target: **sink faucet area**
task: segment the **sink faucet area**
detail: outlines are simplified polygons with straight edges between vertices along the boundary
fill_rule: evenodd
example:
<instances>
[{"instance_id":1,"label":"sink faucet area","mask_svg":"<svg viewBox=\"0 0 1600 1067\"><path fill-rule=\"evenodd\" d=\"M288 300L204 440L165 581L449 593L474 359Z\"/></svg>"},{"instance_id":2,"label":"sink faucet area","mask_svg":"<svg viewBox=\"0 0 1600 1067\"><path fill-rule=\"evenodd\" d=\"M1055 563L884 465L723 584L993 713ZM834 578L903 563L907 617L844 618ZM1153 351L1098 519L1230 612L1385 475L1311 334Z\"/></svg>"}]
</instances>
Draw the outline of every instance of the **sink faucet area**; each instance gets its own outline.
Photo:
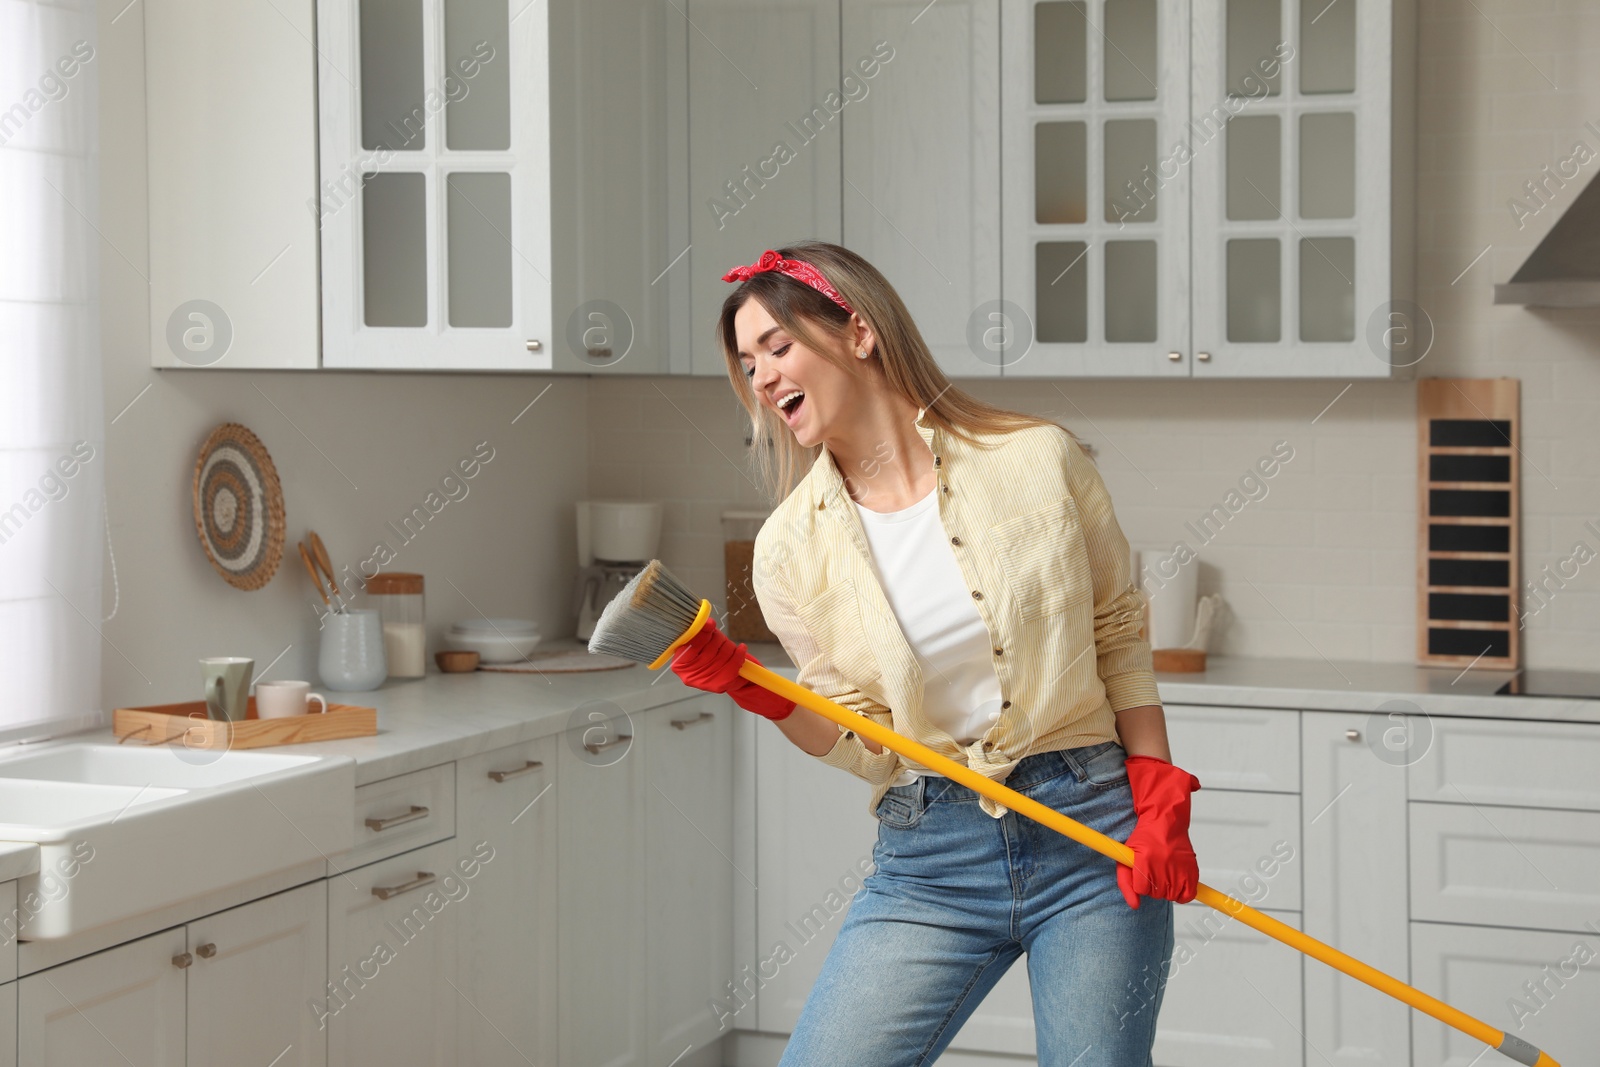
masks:
<instances>
[{"instance_id":1,"label":"sink faucet area","mask_svg":"<svg viewBox=\"0 0 1600 1067\"><path fill-rule=\"evenodd\" d=\"M0 839L38 844L41 871L22 880L20 893L37 893L43 904L26 912L18 935L27 941L61 938L347 850L353 842L354 761L346 757L207 751L70 742L0 760ZM39 893L41 878L58 882L50 893Z\"/></svg>"}]
</instances>

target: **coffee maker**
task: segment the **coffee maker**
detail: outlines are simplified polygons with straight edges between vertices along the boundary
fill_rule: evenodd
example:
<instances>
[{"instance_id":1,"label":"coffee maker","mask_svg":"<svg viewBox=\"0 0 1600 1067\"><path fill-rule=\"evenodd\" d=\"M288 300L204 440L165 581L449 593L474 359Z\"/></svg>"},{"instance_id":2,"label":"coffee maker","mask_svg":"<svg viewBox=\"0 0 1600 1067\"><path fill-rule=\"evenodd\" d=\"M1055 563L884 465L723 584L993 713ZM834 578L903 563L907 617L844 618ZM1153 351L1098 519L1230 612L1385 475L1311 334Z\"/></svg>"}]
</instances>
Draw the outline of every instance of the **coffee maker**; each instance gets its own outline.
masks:
<instances>
[{"instance_id":1,"label":"coffee maker","mask_svg":"<svg viewBox=\"0 0 1600 1067\"><path fill-rule=\"evenodd\" d=\"M658 552L663 509L661 502L614 500L589 500L576 503L578 564L574 609L577 613L576 637L585 642L592 636L595 624L606 606Z\"/></svg>"}]
</instances>

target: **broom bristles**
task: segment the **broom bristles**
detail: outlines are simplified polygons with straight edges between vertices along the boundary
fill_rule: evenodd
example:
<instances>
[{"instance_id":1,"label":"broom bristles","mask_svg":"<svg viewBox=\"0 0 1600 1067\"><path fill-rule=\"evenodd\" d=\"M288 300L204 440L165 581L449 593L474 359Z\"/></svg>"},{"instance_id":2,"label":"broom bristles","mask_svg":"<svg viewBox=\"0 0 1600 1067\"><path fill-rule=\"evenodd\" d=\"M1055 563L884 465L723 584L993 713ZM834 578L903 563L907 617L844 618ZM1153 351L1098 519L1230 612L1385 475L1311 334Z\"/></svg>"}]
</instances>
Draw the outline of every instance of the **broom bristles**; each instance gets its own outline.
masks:
<instances>
[{"instance_id":1,"label":"broom bristles","mask_svg":"<svg viewBox=\"0 0 1600 1067\"><path fill-rule=\"evenodd\" d=\"M697 615L702 601L657 560L652 559L605 608L596 623L588 645L589 652L615 655L645 663L653 662L687 631Z\"/></svg>"}]
</instances>

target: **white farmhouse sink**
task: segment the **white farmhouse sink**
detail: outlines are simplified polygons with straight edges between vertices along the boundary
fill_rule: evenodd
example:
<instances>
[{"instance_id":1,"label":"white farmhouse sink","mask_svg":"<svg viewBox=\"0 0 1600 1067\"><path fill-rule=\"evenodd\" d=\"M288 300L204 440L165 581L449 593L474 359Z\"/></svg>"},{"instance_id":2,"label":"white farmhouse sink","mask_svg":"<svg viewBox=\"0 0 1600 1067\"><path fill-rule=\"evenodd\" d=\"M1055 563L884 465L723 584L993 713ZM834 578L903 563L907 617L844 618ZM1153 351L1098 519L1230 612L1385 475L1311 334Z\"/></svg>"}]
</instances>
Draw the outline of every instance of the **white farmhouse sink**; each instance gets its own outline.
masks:
<instances>
[{"instance_id":1,"label":"white farmhouse sink","mask_svg":"<svg viewBox=\"0 0 1600 1067\"><path fill-rule=\"evenodd\" d=\"M20 881L22 939L59 939L350 849L353 843L355 766L350 758L253 752L206 752L160 747L143 748L71 742L0 760L0 840L36 842L41 847L40 872Z\"/></svg>"}]
</instances>

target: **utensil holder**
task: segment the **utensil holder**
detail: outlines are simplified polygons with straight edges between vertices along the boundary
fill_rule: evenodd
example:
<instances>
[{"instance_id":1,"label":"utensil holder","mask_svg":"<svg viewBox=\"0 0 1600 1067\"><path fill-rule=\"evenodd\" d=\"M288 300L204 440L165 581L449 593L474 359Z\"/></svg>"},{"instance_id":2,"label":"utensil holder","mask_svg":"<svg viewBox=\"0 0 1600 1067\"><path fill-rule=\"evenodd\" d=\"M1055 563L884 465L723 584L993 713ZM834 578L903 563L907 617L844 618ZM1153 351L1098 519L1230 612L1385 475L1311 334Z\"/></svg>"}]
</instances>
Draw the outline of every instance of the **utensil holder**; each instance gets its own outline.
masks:
<instances>
[{"instance_id":1,"label":"utensil holder","mask_svg":"<svg viewBox=\"0 0 1600 1067\"><path fill-rule=\"evenodd\" d=\"M335 691L363 691L377 688L388 677L381 617L376 609L353 609L324 616L319 661L319 675L324 686Z\"/></svg>"}]
</instances>

